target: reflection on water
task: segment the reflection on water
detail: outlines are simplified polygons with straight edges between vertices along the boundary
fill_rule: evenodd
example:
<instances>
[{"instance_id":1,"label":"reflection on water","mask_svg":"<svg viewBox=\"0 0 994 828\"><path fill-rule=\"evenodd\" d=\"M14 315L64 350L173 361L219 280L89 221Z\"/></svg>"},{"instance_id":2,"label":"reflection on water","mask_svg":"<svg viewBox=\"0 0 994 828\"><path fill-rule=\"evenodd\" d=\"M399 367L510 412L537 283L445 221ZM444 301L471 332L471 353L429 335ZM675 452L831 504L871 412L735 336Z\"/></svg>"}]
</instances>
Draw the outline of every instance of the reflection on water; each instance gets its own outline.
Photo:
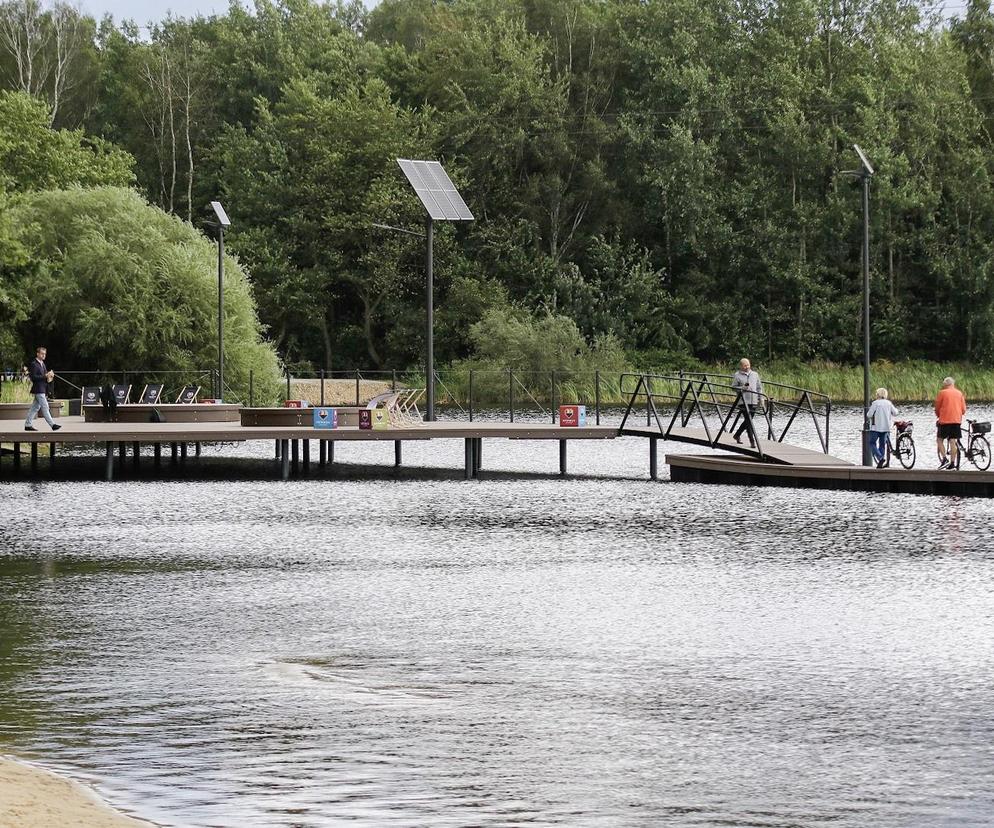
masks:
<instances>
[{"instance_id":1,"label":"reflection on water","mask_svg":"<svg viewBox=\"0 0 994 828\"><path fill-rule=\"evenodd\" d=\"M213 482L21 483L0 485L0 744L97 783L112 800L168 825L212 826L441 825L692 825L833 826L988 825L994 817L994 731L990 707L994 625L992 505L980 500L648 483L646 443L628 440L571 446L571 469L608 479L389 479ZM493 442L485 448L486 468L552 473L558 461L556 444ZM460 469L462 444L405 445L405 463ZM390 444L338 447L343 461L390 464ZM841 416L834 416L837 451L859 451Z\"/></svg>"}]
</instances>

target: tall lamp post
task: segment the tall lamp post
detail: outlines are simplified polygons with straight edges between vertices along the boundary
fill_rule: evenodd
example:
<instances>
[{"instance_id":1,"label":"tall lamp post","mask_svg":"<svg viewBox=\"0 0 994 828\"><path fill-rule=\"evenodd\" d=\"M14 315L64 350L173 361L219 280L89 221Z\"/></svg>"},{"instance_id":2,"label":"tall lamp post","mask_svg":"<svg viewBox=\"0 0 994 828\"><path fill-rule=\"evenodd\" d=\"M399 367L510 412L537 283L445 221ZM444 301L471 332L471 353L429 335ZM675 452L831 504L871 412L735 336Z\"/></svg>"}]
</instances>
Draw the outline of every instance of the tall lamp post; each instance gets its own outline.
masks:
<instances>
[{"instance_id":1,"label":"tall lamp post","mask_svg":"<svg viewBox=\"0 0 994 828\"><path fill-rule=\"evenodd\" d=\"M862 184L863 230L862 257L863 295L863 364L864 416L862 435L862 465L871 467L872 461L869 443L868 424L867 416L870 403L870 289L869 266L869 188L870 180L875 170L858 144L853 146L860 160L860 169L844 173L859 178Z\"/></svg>"},{"instance_id":2,"label":"tall lamp post","mask_svg":"<svg viewBox=\"0 0 994 828\"><path fill-rule=\"evenodd\" d=\"M224 361L223 338L223 284L224 262L224 229L230 226L230 221L222 205L217 201L212 201L211 205L217 221L207 223L218 228L218 346L217 369L217 387L216 398L223 398L223 392L224 384L223 379Z\"/></svg>"}]
</instances>

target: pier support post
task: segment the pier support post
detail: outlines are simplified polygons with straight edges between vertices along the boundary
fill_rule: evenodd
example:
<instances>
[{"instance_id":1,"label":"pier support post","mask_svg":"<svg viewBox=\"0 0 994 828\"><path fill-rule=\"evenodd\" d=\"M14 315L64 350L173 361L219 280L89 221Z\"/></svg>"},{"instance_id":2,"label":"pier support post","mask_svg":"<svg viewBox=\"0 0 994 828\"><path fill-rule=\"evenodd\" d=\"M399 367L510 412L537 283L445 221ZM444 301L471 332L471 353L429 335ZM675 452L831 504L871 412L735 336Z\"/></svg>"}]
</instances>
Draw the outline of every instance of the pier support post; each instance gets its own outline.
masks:
<instances>
[{"instance_id":1,"label":"pier support post","mask_svg":"<svg viewBox=\"0 0 994 828\"><path fill-rule=\"evenodd\" d=\"M49 467L50 471L54 470L56 453L56 443L49 443Z\"/></svg>"},{"instance_id":2,"label":"pier support post","mask_svg":"<svg viewBox=\"0 0 994 828\"><path fill-rule=\"evenodd\" d=\"M319 467L324 468L326 464L327 454L327 444L325 440L319 440Z\"/></svg>"},{"instance_id":3,"label":"pier support post","mask_svg":"<svg viewBox=\"0 0 994 828\"><path fill-rule=\"evenodd\" d=\"M185 462L187 458L188 448L186 441L180 444L180 451L181 461Z\"/></svg>"},{"instance_id":4,"label":"pier support post","mask_svg":"<svg viewBox=\"0 0 994 828\"><path fill-rule=\"evenodd\" d=\"M171 464L175 465L177 461L178 449L178 444L175 442L171 442Z\"/></svg>"},{"instance_id":5,"label":"pier support post","mask_svg":"<svg viewBox=\"0 0 994 828\"><path fill-rule=\"evenodd\" d=\"M275 459L280 461L281 457L281 445L282 441L276 438L275 443Z\"/></svg>"},{"instance_id":6,"label":"pier support post","mask_svg":"<svg viewBox=\"0 0 994 828\"><path fill-rule=\"evenodd\" d=\"M474 443L474 438L466 438L464 441L464 450L465 456L464 461L465 465L464 470L464 476L467 481L474 476L474 458L475 454Z\"/></svg>"},{"instance_id":7,"label":"pier support post","mask_svg":"<svg viewBox=\"0 0 994 828\"><path fill-rule=\"evenodd\" d=\"M396 467L400 467L402 463L402 441L396 439L394 442L395 455L394 466Z\"/></svg>"},{"instance_id":8,"label":"pier support post","mask_svg":"<svg viewBox=\"0 0 994 828\"><path fill-rule=\"evenodd\" d=\"M649 456L649 461L650 479L654 481L658 479L658 438L654 437L650 437Z\"/></svg>"},{"instance_id":9,"label":"pier support post","mask_svg":"<svg viewBox=\"0 0 994 828\"><path fill-rule=\"evenodd\" d=\"M331 440L333 441L328 441L327 448L327 460L328 464L334 464L335 445L335 441Z\"/></svg>"},{"instance_id":10,"label":"pier support post","mask_svg":"<svg viewBox=\"0 0 994 828\"><path fill-rule=\"evenodd\" d=\"M136 470L139 466L140 460L140 443L136 441L132 443L133 465Z\"/></svg>"},{"instance_id":11,"label":"pier support post","mask_svg":"<svg viewBox=\"0 0 994 828\"><path fill-rule=\"evenodd\" d=\"M126 443L122 441L118 445L119 456L122 462L126 459L127 445Z\"/></svg>"},{"instance_id":12,"label":"pier support post","mask_svg":"<svg viewBox=\"0 0 994 828\"><path fill-rule=\"evenodd\" d=\"M474 438L474 456L473 460L474 470L474 477L479 477L479 473L482 468L482 438Z\"/></svg>"},{"instance_id":13,"label":"pier support post","mask_svg":"<svg viewBox=\"0 0 994 828\"><path fill-rule=\"evenodd\" d=\"M310 464L310 439L305 439L302 441L303 445L303 467L305 470L309 470Z\"/></svg>"},{"instance_id":14,"label":"pier support post","mask_svg":"<svg viewBox=\"0 0 994 828\"><path fill-rule=\"evenodd\" d=\"M109 441L105 445L105 480L110 483L113 479L114 463L114 443Z\"/></svg>"},{"instance_id":15,"label":"pier support post","mask_svg":"<svg viewBox=\"0 0 994 828\"><path fill-rule=\"evenodd\" d=\"M13 470L15 473L19 473L21 466L21 458L20 443L16 442L13 445Z\"/></svg>"},{"instance_id":16,"label":"pier support post","mask_svg":"<svg viewBox=\"0 0 994 828\"><path fill-rule=\"evenodd\" d=\"M281 440L280 454L281 460L281 476L283 481L288 481L290 474L290 453L288 444L289 440Z\"/></svg>"},{"instance_id":17,"label":"pier support post","mask_svg":"<svg viewBox=\"0 0 994 828\"><path fill-rule=\"evenodd\" d=\"M299 441L295 439L291 441L292 462L294 470L296 471L299 465Z\"/></svg>"},{"instance_id":18,"label":"pier support post","mask_svg":"<svg viewBox=\"0 0 994 828\"><path fill-rule=\"evenodd\" d=\"M32 441L30 451L30 461L32 474L37 471L38 461L38 443Z\"/></svg>"},{"instance_id":19,"label":"pier support post","mask_svg":"<svg viewBox=\"0 0 994 828\"><path fill-rule=\"evenodd\" d=\"M155 443L153 448L154 462L155 467L158 468L161 466L161 443Z\"/></svg>"},{"instance_id":20,"label":"pier support post","mask_svg":"<svg viewBox=\"0 0 994 828\"><path fill-rule=\"evenodd\" d=\"M197 441L195 444L195 456L199 458L202 452L202 447L201 442Z\"/></svg>"},{"instance_id":21,"label":"pier support post","mask_svg":"<svg viewBox=\"0 0 994 828\"><path fill-rule=\"evenodd\" d=\"M567 476L567 440L559 440L559 470L560 476Z\"/></svg>"}]
</instances>

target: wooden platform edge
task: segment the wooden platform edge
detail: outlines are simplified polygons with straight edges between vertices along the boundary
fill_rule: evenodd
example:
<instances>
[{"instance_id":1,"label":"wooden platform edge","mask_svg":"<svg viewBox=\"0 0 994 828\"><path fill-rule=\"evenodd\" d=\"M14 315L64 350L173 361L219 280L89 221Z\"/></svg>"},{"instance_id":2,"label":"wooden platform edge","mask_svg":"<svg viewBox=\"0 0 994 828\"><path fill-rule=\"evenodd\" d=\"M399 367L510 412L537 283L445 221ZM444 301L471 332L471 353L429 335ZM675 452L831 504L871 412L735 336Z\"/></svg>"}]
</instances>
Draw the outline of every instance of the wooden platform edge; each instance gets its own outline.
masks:
<instances>
[{"instance_id":1,"label":"wooden platform edge","mask_svg":"<svg viewBox=\"0 0 994 828\"><path fill-rule=\"evenodd\" d=\"M853 491L973 497L994 497L994 472L886 469L879 469L857 466L780 465L747 460L743 458L699 455L666 455L666 462L670 467L670 479L675 482L845 490Z\"/></svg>"}]
</instances>

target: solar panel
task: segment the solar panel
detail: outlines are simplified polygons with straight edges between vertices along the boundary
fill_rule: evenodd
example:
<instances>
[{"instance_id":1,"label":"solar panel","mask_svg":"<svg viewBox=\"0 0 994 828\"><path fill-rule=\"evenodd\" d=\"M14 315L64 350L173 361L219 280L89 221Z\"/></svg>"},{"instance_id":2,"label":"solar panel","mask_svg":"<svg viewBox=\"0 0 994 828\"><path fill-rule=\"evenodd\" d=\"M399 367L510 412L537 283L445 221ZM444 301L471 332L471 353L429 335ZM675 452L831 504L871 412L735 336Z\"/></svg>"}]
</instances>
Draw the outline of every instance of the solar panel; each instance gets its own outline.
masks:
<instances>
[{"instance_id":1,"label":"solar panel","mask_svg":"<svg viewBox=\"0 0 994 828\"><path fill-rule=\"evenodd\" d=\"M397 159L398 163L432 220L474 220L474 217L439 162Z\"/></svg>"}]
</instances>

